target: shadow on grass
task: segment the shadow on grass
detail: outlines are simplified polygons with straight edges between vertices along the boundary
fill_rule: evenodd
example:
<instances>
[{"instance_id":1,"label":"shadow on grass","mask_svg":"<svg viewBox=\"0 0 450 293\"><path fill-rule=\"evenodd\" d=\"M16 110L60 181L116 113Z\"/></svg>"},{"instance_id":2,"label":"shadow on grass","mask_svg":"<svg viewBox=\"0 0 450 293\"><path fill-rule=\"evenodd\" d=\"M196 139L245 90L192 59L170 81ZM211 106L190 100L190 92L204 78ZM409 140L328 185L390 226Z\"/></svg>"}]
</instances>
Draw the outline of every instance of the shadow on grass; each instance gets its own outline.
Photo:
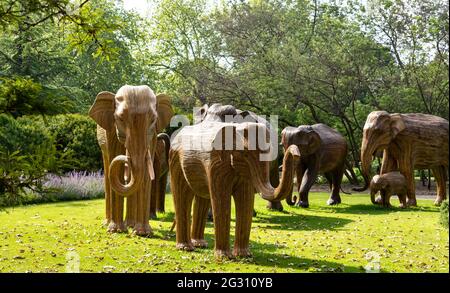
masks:
<instances>
[{"instance_id":1,"label":"shadow on grass","mask_svg":"<svg viewBox=\"0 0 450 293\"><path fill-rule=\"evenodd\" d=\"M382 215L387 214L401 212L401 213L410 212L439 212L439 209L437 207L423 206L414 207L410 207L403 209L395 206L388 208L383 207L378 205L374 205L370 203L371 204L354 204L350 205L346 204L341 204L337 206L333 207L324 207L318 208L323 212L331 211L335 213L358 214ZM313 208L310 210L314 211L315 209Z\"/></svg>"},{"instance_id":2,"label":"shadow on grass","mask_svg":"<svg viewBox=\"0 0 450 293\"><path fill-rule=\"evenodd\" d=\"M88 199L84 200L70 201L65 201L50 203L44 203L47 204L53 204L57 207L89 207L87 206L91 205L90 200L86 200Z\"/></svg>"},{"instance_id":3,"label":"shadow on grass","mask_svg":"<svg viewBox=\"0 0 450 293\"><path fill-rule=\"evenodd\" d=\"M258 213L256 217L253 216L252 227L255 228L254 224L272 224L268 228L272 229L287 230L304 230L308 231L315 230L334 230L340 227L342 227L352 222L352 220L343 218L329 217L306 215L301 215L285 212L280 213L282 214L274 214ZM162 214L158 214L158 218L154 221L169 222L173 222L175 216L173 212L170 212ZM213 222L207 221L207 227L214 227ZM235 222L235 218L230 221Z\"/></svg>"},{"instance_id":4,"label":"shadow on grass","mask_svg":"<svg viewBox=\"0 0 450 293\"><path fill-rule=\"evenodd\" d=\"M281 214L263 214L259 213L253 220L253 224L273 224L267 227L271 229L290 230L304 230L308 231L315 230L335 230L348 224L352 222L352 220L344 218L329 217L308 215L301 215L289 213Z\"/></svg>"},{"instance_id":5,"label":"shadow on grass","mask_svg":"<svg viewBox=\"0 0 450 293\"><path fill-rule=\"evenodd\" d=\"M327 273L334 272L338 273L341 272L365 272L364 267L359 267L344 265L340 263L319 259L313 259L270 252L264 252L253 248L253 258L248 260L242 260L245 262L256 265L261 266L271 267L275 269L277 268L281 268L306 271L315 272L322 272Z\"/></svg>"},{"instance_id":6,"label":"shadow on grass","mask_svg":"<svg viewBox=\"0 0 450 293\"><path fill-rule=\"evenodd\" d=\"M253 256L252 258L226 260L226 262L232 262L262 266L271 267L275 269L288 269L317 272L364 272L364 268L352 266L344 265L340 263L327 260L317 259L313 259L279 253L276 252L283 249L274 244L266 243L261 243L254 241L250 241L250 245ZM214 248L214 235L205 232L205 239L208 243L208 248L197 248L192 252L183 252L187 255L194 253L200 253L205 250L213 252ZM175 247L175 233L168 233L168 231L160 230L156 230L160 233L162 233L163 237L157 236L152 236L163 240L173 242L173 246ZM234 241L234 237L230 235L230 247L233 251Z\"/></svg>"}]
</instances>

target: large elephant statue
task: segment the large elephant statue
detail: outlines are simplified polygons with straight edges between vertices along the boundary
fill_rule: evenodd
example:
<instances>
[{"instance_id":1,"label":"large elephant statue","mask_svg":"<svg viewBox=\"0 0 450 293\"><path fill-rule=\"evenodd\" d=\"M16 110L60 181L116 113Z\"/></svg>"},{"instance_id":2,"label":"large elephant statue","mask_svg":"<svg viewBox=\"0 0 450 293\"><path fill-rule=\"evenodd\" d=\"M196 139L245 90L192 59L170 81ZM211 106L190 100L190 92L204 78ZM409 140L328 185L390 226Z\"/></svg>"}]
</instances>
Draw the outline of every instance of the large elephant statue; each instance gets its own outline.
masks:
<instances>
[{"instance_id":1,"label":"large elephant statue","mask_svg":"<svg viewBox=\"0 0 450 293\"><path fill-rule=\"evenodd\" d=\"M125 85L118 90L116 94L109 92L102 92L98 94L89 112L89 116L97 122L97 138L102 151L104 168L106 211L106 221L109 232L124 232L128 227L132 227L134 232L139 235L147 235L152 233L149 224L149 210L151 186L151 182L155 177L153 163L157 138L157 133L167 126L173 114L169 96L162 94L156 96L148 86L133 86ZM127 207L126 224L123 218L123 212L124 202L123 197L127 197ZM125 166L127 167L129 176L125 176ZM124 177L128 177L127 183Z\"/></svg>"},{"instance_id":2,"label":"large elephant statue","mask_svg":"<svg viewBox=\"0 0 450 293\"><path fill-rule=\"evenodd\" d=\"M296 198L292 202L292 197L290 194L286 200L289 205L295 205L305 207L309 207L309 202L308 195L310 189L317 179L318 174L324 174L330 184L331 190L331 195L327 202L330 206L341 203L340 191L342 179L345 168L345 161L348 150L347 143L343 136L335 130L324 124L315 124L313 125L304 125L297 127L286 127L282 132L282 144L285 150L292 145L298 146L300 153L300 159L296 169L297 182L299 195L299 201L295 204Z\"/></svg>"},{"instance_id":3,"label":"large elephant statue","mask_svg":"<svg viewBox=\"0 0 450 293\"><path fill-rule=\"evenodd\" d=\"M434 204L439 205L446 197L446 184L449 156L448 150L449 124L447 120L436 116L424 114L390 114L385 111L374 111L369 114L364 126L361 150L361 166L365 184L362 188L354 189L360 192L368 188L372 155L378 151L383 150L383 156L380 174L397 170L405 176L407 184L407 205L416 206L414 169L431 169L437 181L437 196Z\"/></svg>"},{"instance_id":4,"label":"large elephant statue","mask_svg":"<svg viewBox=\"0 0 450 293\"><path fill-rule=\"evenodd\" d=\"M219 103L216 103L210 106L206 104L201 107L194 115L194 123L209 122L215 121L216 122L232 122L227 120L228 117L234 123L254 122L264 124L271 131L273 127L267 120L253 112L247 110L243 111L231 105L223 105ZM283 154L279 154L275 159L270 162L270 181L273 187L279 185L279 169L278 156ZM283 207L281 201L272 202L268 201L267 208L274 210L282 211Z\"/></svg>"},{"instance_id":5,"label":"large elephant statue","mask_svg":"<svg viewBox=\"0 0 450 293\"><path fill-rule=\"evenodd\" d=\"M170 148L170 137L165 133L160 133L157 137L157 141L154 161L155 179L152 185L151 199L150 204L150 218L155 219L157 212L165 212L165 193L169 171L168 161L168 157Z\"/></svg>"},{"instance_id":6,"label":"large elephant statue","mask_svg":"<svg viewBox=\"0 0 450 293\"><path fill-rule=\"evenodd\" d=\"M196 247L203 247L207 246L204 235L206 215L211 201L213 211L215 234L215 256L220 257L232 257L230 246L231 195L234 199L236 214L234 256L246 257L250 255L249 242L255 191L259 191L264 199L275 201L279 201L285 198L288 194L292 185L295 161L299 157L298 149L295 145L287 149L283 163L283 173L278 187L274 188L269 182L269 161L260 160L260 155L265 155L271 150L262 144L262 140L251 139L252 134L265 135L266 139L270 135L265 124L255 123L239 123L203 122L199 124L182 128L172 140L169 158L169 163L171 186L174 199L176 220L176 245L178 249L192 250ZM192 228L190 223L191 207L194 198ZM228 133L235 138L230 141ZM201 146L193 147L197 143Z\"/></svg>"}]
</instances>

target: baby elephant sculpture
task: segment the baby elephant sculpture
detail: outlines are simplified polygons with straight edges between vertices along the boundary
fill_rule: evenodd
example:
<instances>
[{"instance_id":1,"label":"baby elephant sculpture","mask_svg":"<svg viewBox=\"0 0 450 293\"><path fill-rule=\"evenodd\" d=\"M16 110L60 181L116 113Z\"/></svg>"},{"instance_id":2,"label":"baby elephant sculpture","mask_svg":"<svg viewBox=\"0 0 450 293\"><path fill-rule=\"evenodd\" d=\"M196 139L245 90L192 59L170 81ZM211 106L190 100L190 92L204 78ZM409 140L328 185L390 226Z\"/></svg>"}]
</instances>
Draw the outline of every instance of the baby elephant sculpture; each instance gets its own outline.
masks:
<instances>
[{"instance_id":1,"label":"baby elephant sculpture","mask_svg":"<svg viewBox=\"0 0 450 293\"><path fill-rule=\"evenodd\" d=\"M371 200L373 204L380 204L385 207L390 207L390 197L394 194L399 197L400 205L401 208L406 208L406 204L407 186L406 179L401 173L396 171L397 172L390 172L380 175L375 175L372 179L370 183L370 190ZM375 200L375 195L380 191L380 196Z\"/></svg>"}]
</instances>

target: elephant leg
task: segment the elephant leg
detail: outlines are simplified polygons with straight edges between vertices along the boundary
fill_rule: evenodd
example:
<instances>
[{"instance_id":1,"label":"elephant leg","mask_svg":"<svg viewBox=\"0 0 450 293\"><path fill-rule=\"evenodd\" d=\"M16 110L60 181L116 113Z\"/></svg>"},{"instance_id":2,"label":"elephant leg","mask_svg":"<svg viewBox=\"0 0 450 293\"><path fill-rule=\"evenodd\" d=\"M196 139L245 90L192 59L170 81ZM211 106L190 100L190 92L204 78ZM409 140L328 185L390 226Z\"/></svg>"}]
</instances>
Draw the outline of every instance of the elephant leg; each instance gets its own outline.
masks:
<instances>
[{"instance_id":1,"label":"elephant leg","mask_svg":"<svg viewBox=\"0 0 450 293\"><path fill-rule=\"evenodd\" d=\"M401 155L398 160L398 169L403 176L405 176L406 181L407 197L407 206L417 206L416 198L415 193L415 187L414 170L413 165L414 167L414 159L412 156L412 152L411 147L406 148L408 149L404 149ZM389 170L392 171L394 170Z\"/></svg>"},{"instance_id":2,"label":"elephant leg","mask_svg":"<svg viewBox=\"0 0 450 293\"><path fill-rule=\"evenodd\" d=\"M446 191L446 169L444 166L440 166L432 170L436 181L437 187L437 194L436 199L434 203L435 205L439 205L447 198Z\"/></svg>"},{"instance_id":3,"label":"elephant leg","mask_svg":"<svg viewBox=\"0 0 450 293\"><path fill-rule=\"evenodd\" d=\"M114 233L119 232L123 232L127 231L126 227L123 221L123 213L124 201L123 197L116 193L115 191L111 190L111 220L108 225L108 232Z\"/></svg>"},{"instance_id":4,"label":"elephant leg","mask_svg":"<svg viewBox=\"0 0 450 293\"><path fill-rule=\"evenodd\" d=\"M190 218L192 202L194 196L193 192L186 181L181 169L179 161L176 165L171 164L171 174L170 178L175 210L176 232L176 247L177 249L190 251L194 250L194 246L192 244L190 236Z\"/></svg>"},{"instance_id":5,"label":"elephant leg","mask_svg":"<svg viewBox=\"0 0 450 293\"><path fill-rule=\"evenodd\" d=\"M299 190L299 195L300 199L298 203L297 202L297 206L305 207L305 208L309 207L309 201L308 194L309 196L309 191L314 183L315 183L318 174L317 169L313 168L308 168L305 172L303 177L301 183Z\"/></svg>"},{"instance_id":6,"label":"elephant leg","mask_svg":"<svg viewBox=\"0 0 450 293\"><path fill-rule=\"evenodd\" d=\"M155 180L152 181L151 186L149 209L149 213L150 219L155 219L157 218L156 211L156 205L157 199L156 197L158 193L158 187L159 189L158 182L156 175L156 171L155 173Z\"/></svg>"},{"instance_id":7,"label":"elephant leg","mask_svg":"<svg viewBox=\"0 0 450 293\"><path fill-rule=\"evenodd\" d=\"M324 177L326 178L328 185L329 183L329 188L331 192L333 185L333 173L329 172L325 173L324 172Z\"/></svg>"},{"instance_id":8,"label":"elephant leg","mask_svg":"<svg viewBox=\"0 0 450 293\"><path fill-rule=\"evenodd\" d=\"M110 205L111 213L111 220L108 226L108 232L113 232L111 233L120 232L126 232L127 230L126 226L123 220L124 200L124 199L121 195L114 191L115 190L110 189L111 195ZM122 169L121 173L124 170Z\"/></svg>"},{"instance_id":9,"label":"elephant leg","mask_svg":"<svg viewBox=\"0 0 450 293\"><path fill-rule=\"evenodd\" d=\"M268 201L267 205L267 209L272 210L279 211L283 211L283 207L281 201L275 202Z\"/></svg>"},{"instance_id":10,"label":"elephant leg","mask_svg":"<svg viewBox=\"0 0 450 293\"><path fill-rule=\"evenodd\" d=\"M253 186L247 183L241 183L237 189L234 194L234 198L236 215L235 241L233 254L237 257L250 257L251 253L249 249L249 242L252 219L254 203L254 191Z\"/></svg>"},{"instance_id":11,"label":"elephant leg","mask_svg":"<svg viewBox=\"0 0 450 293\"><path fill-rule=\"evenodd\" d=\"M207 241L204 238L204 232L206 224L206 219L208 215L208 211L210 206L210 201L211 200L196 196L194 202L193 215L191 235L192 243L195 247L199 247L206 248L208 245Z\"/></svg>"},{"instance_id":12,"label":"elephant leg","mask_svg":"<svg viewBox=\"0 0 450 293\"><path fill-rule=\"evenodd\" d=\"M390 191L385 191L384 194L383 198L383 202L382 205L387 208L391 207L390 203L390 199L392 195Z\"/></svg>"},{"instance_id":13,"label":"elephant leg","mask_svg":"<svg viewBox=\"0 0 450 293\"><path fill-rule=\"evenodd\" d=\"M156 219L157 217L156 213L157 207L156 208L157 202L157 196L159 196L159 191L160 185L159 187L160 169L160 160L159 156L156 152L155 154L154 163L153 163L155 179L151 182L150 202L149 205L149 214L151 219Z\"/></svg>"},{"instance_id":14,"label":"elephant leg","mask_svg":"<svg viewBox=\"0 0 450 293\"><path fill-rule=\"evenodd\" d=\"M111 220L111 190L109 178L109 160L108 155L107 155L105 150L102 150L102 156L104 168L104 180L105 200L105 221L104 223L107 227Z\"/></svg>"},{"instance_id":15,"label":"elephant leg","mask_svg":"<svg viewBox=\"0 0 450 293\"><path fill-rule=\"evenodd\" d=\"M406 191L403 191L398 194L399 201L400 203L399 207L401 208L405 208L407 207L406 198Z\"/></svg>"},{"instance_id":16,"label":"elephant leg","mask_svg":"<svg viewBox=\"0 0 450 293\"><path fill-rule=\"evenodd\" d=\"M209 222L213 222L213 216L212 207L210 206L208 210L207 219Z\"/></svg>"},{"instance_id":17,"label":"elephant leg","mask_svg":"<svg viewBox=\"0 0 450 293\"><path fill-rule=\"evenodd\" d=\"M399 166L397 161L386 148L383 152L382 164L381 165L380 171L380 175L383 174L394 171L398 170Z\"/></svg>"},{"instance_id":18,"label":"elephant leg","mask_svg":"<svg viewBox=\"0 0 450 293\"><path fill-rule=\"evenodd\" d=\"M156 199L156 211L162 213L166 212L165 211L165 195L167 182L168 174L167 172L159 178L159 186L158 191Z\"/></svg>"},{"instance_id":19,"label":"elephant leg","mask_svg":"<svg viewBox=\"0 0 450 293\"><path fill-rule=\"evenodd\" d=\"M330 197L327 202L328 205L335 205L341 203L340 191L342 180L342 179L344 172L344 165L340 166L332 172L332 189Z\"/></svg>"},{"instance_id":20,"label":"elephant leg","mask_svg":"<svg viewBox=\"0 0 450 293\"><path fill-rule=\"evenodd\" d=\"M136 223L137 209L137 199L135 195L130 195L132 196L128 196L126 200L126 218L125 223L126 227L132 228L134 227Z\"/></svg>"},{"instance_id":21,"label":"elephant leg","mask_svg":"<svg viewBox=\"0 0 450 293\"><path fill-rule=\"evenodd\" d=\"M401 172L405 177L407 185L407 205L410 206L417 206L417 204L415 194L415 188L414 171L411 167L409 170L404 170L404 172Z\"/></svg>"},{"instance_id":22,"label":"elephant leg","mask_svg":"<svg viewBox=\"0 0 450 293\"><path fill-rule=\"evenodd\" d=\"M144 236L148 236L152 234L152 230L149 224L150 214L149 208L151 195L152 183L148 174L145 173L143 181L143 185L141 189L135 194L137 203L137 209L136 222L133 228L133 232L137 235Z\"/></svg>"},{"instance_id":23,"label":"elephant leg","mask_svg":"<svg viewBox=\"0 0 450 293\"><path fill-rule=\"evenodd\" d=\"M208 171L209 190L211 197L211 202L214 220L215 238L215 254L216 258L233 258L230 249L230 232L231 210L231 186L232 178L223 172L227 168L219 165L219 164Z\"/></svg>"}]
</instances>

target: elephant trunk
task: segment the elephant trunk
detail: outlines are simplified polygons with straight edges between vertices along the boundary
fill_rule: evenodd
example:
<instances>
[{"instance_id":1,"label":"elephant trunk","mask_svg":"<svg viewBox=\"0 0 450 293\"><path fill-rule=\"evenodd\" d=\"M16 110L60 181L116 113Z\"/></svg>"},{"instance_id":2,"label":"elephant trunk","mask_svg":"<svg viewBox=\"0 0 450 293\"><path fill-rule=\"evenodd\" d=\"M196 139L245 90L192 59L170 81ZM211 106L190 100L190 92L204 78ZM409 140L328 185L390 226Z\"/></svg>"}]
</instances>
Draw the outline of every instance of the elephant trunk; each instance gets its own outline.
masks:
<instances>
[{"instance_id":1,"label":"elephant trunk","mask_svg":"<svg viewBox=\"0 0 450 293\"><path fill-rule=\"evenodd\" d=\"M160 133L157 135L157 139L161 139L164 143L165 156L166 160L167 160L169 156L170 146L170 138L168 134L164 133Z\"/></svg>"},{"instance_id":2,"label":"elephant trunk","mask_svg":"<svg viewBox=\"0 0 450 293\"><path fill-rule=\"evenodd\" d=\"M142 182L143 172L137 170L143 168L136 168L134 161L128 156L123 155L119 155L112 160L110 167L110 181L112 189L118 193L124 196L129 196L135 193L138 189ZM129 183L122 183L123 173L121 169L121 164L128 164L130 173L129 176Z\"/></svg>"},{"instance_id":3,"label":"elephant trunk","mask_svg":"<svg viewBox=\"0 0 450 293\"><path fill-rule=\"evenodd\" d=\"M281 179L279 184L275 189L271 184L269 178L269 174L268 170L269 166L269 162L264 162L263 168L266 168L266 170L262 170L262 168L258 168L259 164L255 164L255 162L248 162L249 167L252 178L253 183L256 189L261 195L263 199L270 201L280 201L286 198L289 194L292 188L293 180L294 169L299 158L300 154L297 145L291 145L287 150L284 157L283 162Z\"/></svg>"},{"instance_id":4,"label":"elephant trunk","mask_svg":"<svg viewBox=\"0 0 450 293\"><path fill-rule=\"evenodd\" d=\"M127 151L127 156L121 155L114 158L110 166L110 180L112 189L124 196L129 196L138 191L143 181L146 171L147 171L151 181L155 177L154 172L152 155L148 147L150 142L152 139L152 135L147 135L147 129L132 129L131 133L127 137L125 144ZM129 173L129 182L124 184L123 182L123 172L120 168L121 164L127 164ZM140 141L136 139L140 137L145 138Z\"/></svg>"},{"instance_id":5,"label":"elephant trunk","mask_svg":"<svg viewBox=\"0 0 450 293\"><path fill-rule=\"evenodd\" d=\"M363 140L363 145L361 149L361 173L363 177L364 181L364 185L363 187L353 188L354 191L358 191L360 192L366 190L369 186L370 168L372 160L373 148L367 146L367 142L364 138Z\"/></svg>"},{"instance_id":6,"label":"elephant trunk","mask_svg":"<svg viewBox=\"0 0 450 293\"><path fill-rule=\"evenodd\" d=\"M295 196L292 197L293 190L291 188L291 192L288 195L286 199L286 203L291 206L295 205L296 201L297 201L297 197Z\"/></svg>"},{"instance_id":7,"label":"elephant trunk","mask_svg":"<svg viewBox=\"0 0 450 293\"><path fill-rule=\"evenodd\" d=\"M375 189L372 189L370 193L370 197L372 204L376 205L377 203L375 199L375 196L377 192Z\"/></svg>"},{"instance_id":8,"label":"elephant trunk","mask_svg":"<svg viewBox=\"0 0 450 293\"><path fill-rule=\"evenodd\" d=\"M288 195L286 199L286 203L291 206L295 205L295 204L297 201L297 196L293 196L293 185L292 183L292 187L289 194ZM296 170L297 178L297 186L299 186L301 181L301 178L298 178L298 174L300 174L302 173L298 170ZM296 168L298 168L301 166L297 165L296 164ZM300 157L298 161L300 162Z\"/></svg>"}]
</instances>

